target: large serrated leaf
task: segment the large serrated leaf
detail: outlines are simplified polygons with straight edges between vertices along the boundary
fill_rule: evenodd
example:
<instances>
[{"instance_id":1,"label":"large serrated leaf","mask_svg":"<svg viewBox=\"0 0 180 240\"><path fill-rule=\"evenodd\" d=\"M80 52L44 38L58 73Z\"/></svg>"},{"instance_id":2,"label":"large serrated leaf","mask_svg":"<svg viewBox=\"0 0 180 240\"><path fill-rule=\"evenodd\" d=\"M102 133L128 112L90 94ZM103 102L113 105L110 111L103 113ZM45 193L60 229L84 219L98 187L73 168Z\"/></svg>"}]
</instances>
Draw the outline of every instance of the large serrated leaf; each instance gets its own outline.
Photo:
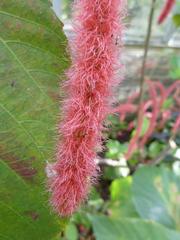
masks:
<instances>
[{"instance_id":1,"label":"large serrated leaf","mask_svg":"<svg viewBox=\"0 0 180 240\"><path fill-rule=\"evenodd\" d=\"M55 128L57 120L59 96L59 85L60 77L68 65L68 60L66 52L66 39L62 31L62 25L56 17L51 9L48 0L1 0L0 3L0 110L0 219L0 239L23 240L30 240L34 239L41 240L46 240L54 239L60 231L59 220L49 211L47 194L45 188L45 167L46 161L52 159L54 150Z\"/></svg>"}]
</instances>

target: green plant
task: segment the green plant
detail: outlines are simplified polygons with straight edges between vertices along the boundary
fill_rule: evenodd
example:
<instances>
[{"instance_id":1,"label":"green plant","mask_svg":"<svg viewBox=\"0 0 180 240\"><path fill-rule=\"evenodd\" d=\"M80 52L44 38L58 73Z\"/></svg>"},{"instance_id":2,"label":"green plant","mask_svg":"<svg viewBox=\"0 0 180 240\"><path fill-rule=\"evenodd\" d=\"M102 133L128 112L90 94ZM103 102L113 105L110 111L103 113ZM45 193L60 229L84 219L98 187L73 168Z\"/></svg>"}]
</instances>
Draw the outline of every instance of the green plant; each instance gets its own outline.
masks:
<instances>
[{"instance_id":1,"label":"green plant","mask_svg":"<svg viewBox=\"0 0 180 240\"><path fill-rule=\"evenodd\" d=\"M52 213L49 207L47 192L45 188L45 170L46 162L51 160L53 156L54 142L52 139L54 132L57 119L59 92L59 74L62 74L67 67L69 61L66 52L66 39L62 31L62 25L53 13L47 0L42 0L38 1L34 0L29 1L23 0L0 0L0 24L1 28L0 37L0 52L1 57L0 72L0 93L1 97L0 108L0 187L0 239L16 239L20 240L29 239L46 240L55 239L63 228L64 222Z\"/></svg>"},{"instance_id":2,"label":"green plant","mask_svg":"<svg viewBox=\"0 0 180 240\"><path fill-rule=\"evenodd\" d=\"M95 237L95 239L100 240L108 239L131 240L158 239L177 240L180 238L180 234L178 231L180 228L180 204L177 200L180 196L180 177L175 174L172 170L163 166L159 167L149 167L145 166L138 169L132 177L121 178L113 180L110 186L110 198L104 209L94 211L94 210L87 208L85 213L82 213L82 218L86 214L92 226ZM75 222L76 224L80 225L84 222Z\"/></svg>"}]
</instances>

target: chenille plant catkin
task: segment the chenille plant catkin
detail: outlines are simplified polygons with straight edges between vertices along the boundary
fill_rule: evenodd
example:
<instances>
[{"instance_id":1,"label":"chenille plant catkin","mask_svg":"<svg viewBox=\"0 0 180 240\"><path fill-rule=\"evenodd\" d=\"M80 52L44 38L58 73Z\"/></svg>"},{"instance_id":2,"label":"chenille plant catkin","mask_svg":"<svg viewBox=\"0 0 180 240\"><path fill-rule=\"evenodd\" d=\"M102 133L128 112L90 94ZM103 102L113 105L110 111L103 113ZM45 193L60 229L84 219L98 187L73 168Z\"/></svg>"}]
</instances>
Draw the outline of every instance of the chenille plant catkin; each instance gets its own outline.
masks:
<instances>
[{"instance_id":1,"label":"chenille plant catkin","mask_svg":"<svg viewBox=\"0 0 180 240\"><path fill-rule=\"evenodd\" d=\"M158 24L160 24L164 22L164 21L167 17L171 11L174 6L176 1L174 0L166 0L165 4L162 10L158 19Z\"/></svg>"},{"instance_id":2,"label":"chenille plant catkin","mask_svg":"<svg viewBox=\"0 0 180 240\"><path fill-rule=\"evenodd\" d=\"M51 194L51 202L56 212L62 216L70 216L87 197L91 183L96 179L97 173L97 168L95 163L96 153L101 147L103 137L101 132L104 128L104 120L111 111L111 105L110 100L113 94L113 88L117 82L117 70L122 67L119 63L119 46L116 42L121 41L123 29L122 19L125 14L125 7L126 5L124 0L76 0L73 6L73 20L72 18L74 36L70 43L70 48L72 64L67 74L67 80L64 88L67 96L63 104L63 119L58 127L60 136L57 145L56 162L53 166L54 175L50 177L49 183Z\"/></svg>"}]
</instances>

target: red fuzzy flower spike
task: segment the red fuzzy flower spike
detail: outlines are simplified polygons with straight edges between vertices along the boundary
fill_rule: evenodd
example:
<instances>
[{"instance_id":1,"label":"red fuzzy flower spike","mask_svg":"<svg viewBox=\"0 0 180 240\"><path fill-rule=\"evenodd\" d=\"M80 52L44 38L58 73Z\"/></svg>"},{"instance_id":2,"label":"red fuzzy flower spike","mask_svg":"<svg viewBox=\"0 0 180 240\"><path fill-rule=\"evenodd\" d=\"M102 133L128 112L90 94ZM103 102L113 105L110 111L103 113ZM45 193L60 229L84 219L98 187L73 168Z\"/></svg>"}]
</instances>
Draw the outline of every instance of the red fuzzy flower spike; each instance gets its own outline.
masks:
<instances>
[{"instance_id":1,"label":"red fuzzy flower spike","mask_svg":"<svg viewBox=\"0 0 180 240\"><path fill-rule=\"evenodd\" d=\"M57 145L57 154L56 152L57 161L53 166L53 173L49 180L50 190L52 192L51 201L54 208L61 216L69 216L77 209L82 201L86 199L90 186L97 174L97 168L94 161L96 157L96 151L100 149L102 138L103 122L109 112L111 112L109 99L112 95L112 88L115 84L117 79L116 74L116 70L119 66L118 61L119 49L116 38L122 40L122 32L123 28L121 20L124 15L124 0L76 0L74 6L74 14L76 14L73 19L74 29L75 36L70 45L72 60L72 65L68 73L68 80L65 86L67 97L64 103L63 112L64 119L59 127L60 140Z\"/></svg>"},{"instance_id":2,"label":"red fuzzy flower spike","mask_svg":"<svg viewBox=\"0 0 180 240\"><path fill-rule=\"evenodd\" d=\"M175 0L166 0L165 6L164 6L160 15L158 19L158 24L164 23L163 22L169 14L173 7L175 3Z\"/></svg>"}]
</instances>

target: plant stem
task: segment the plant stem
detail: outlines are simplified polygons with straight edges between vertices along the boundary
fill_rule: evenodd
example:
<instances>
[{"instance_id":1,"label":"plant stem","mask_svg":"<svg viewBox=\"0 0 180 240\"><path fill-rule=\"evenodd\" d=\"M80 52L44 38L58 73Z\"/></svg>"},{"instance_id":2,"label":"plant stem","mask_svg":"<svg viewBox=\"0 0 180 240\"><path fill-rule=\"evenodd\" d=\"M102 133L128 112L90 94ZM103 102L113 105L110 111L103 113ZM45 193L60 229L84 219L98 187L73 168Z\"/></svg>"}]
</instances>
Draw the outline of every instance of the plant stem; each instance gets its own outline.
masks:
<instances>
[{"instance_id":1,"label":"plant stem","mask_svg":"<svg viewBox=\"0 0 180 240\"><path fill-rule=\"evenodd\" d=\"M146 40L145 39L144 53L142 65L141 75L140 82L140 91L139 102L139 106L140 108L143 100L143 99L145 88L145 71L147 58L150 42L151 35L152 29L152 25L154 14L156 0L152 0L151 8L149 18L147 33Z\"/></svg>"},{"instance_id":2,"label":"plant stem","mask_svg":"<svg viewBox=\"0 0 180 240\"><path fill-rule=\"evenodd\" d=\"M141 124L143 116L143 109L142 107L143 99L145 91L145 72L146 64L148 53L150 42L151 34L152 30L152 26L154 14L156 0L152 0L151 7L148 24L147 35L145 41L144 50L144 54L143 59L141 72L140 85L139 105L138 108L137 125L138 127ZM137 144L139 145L139 140Z\"/></svg>"}]
</instances>

